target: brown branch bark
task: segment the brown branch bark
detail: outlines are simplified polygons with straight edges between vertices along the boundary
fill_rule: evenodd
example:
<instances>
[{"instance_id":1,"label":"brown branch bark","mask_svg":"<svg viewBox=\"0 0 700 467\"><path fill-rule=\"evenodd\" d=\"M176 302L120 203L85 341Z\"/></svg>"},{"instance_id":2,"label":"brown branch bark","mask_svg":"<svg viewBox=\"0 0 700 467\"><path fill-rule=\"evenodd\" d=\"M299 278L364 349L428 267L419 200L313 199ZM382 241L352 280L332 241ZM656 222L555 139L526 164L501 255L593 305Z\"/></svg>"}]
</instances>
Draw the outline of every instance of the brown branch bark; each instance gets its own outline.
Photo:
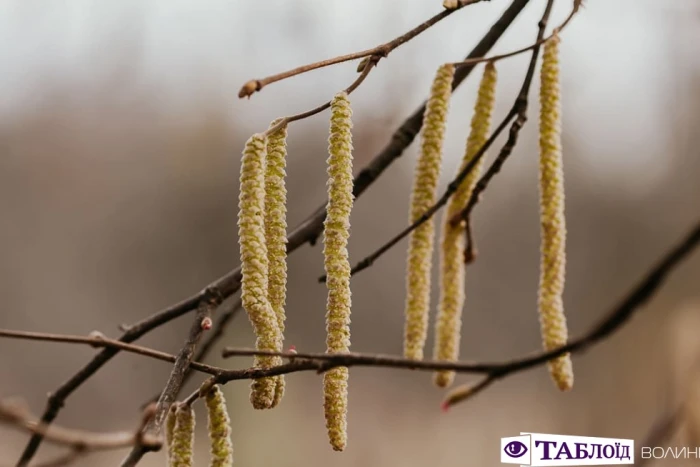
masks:
<instances>
[{"instance_id":1,"label":"brown branch bark","mask_svg":"<svg viewBox=\"0 0 700 467\"><path fill-rule=\"evenodd\" d=\"M239 89L238 98L249 97L254 93L259 91L266 85L321 68L349 61L366 57L374 57L375 61L388 56L390 52L414 38L456 11L466 6L481 2L482 0L462 0L455 8L447 9L437 14L400 36L388 42L366 50L336 57L305 65L274 75L265 78L249 80Z\"/></svg>"},{"instance_id":2,"label":"brown branch bark","mask_svg":"<svg viewBox=\"0 0 700 467\"><path fill-rule=\"evenodd\" d=\"M97 433L65 428L57 426L50 426L36 419L17 405L7 401L0 401L0 422L28 432L41 435L51 442L72 448L74 453L66 458L75 457L75 452L83 453L87 451L112 450L137 445L142 445L154 450L160 449L162 441L158 436L142 435L141 430L155 414L155 406L150 406L145 410L140 424L135 431L125 432Z\"/></svg>"},{"instance_id":3,"label":"brown branch bark","mask_svg":"<svg viewBox=\"0 0 700 467\"><path fill-rule=\"evenodd\" d=\"M451 362L426 360L420 361L385 355L354 353L338 354L258 351L253 349L224 349L223 357L261 355L278 355L288 359L289 363L268 369L252 368L240 370L227 370L212 366L192 363L191 368L213 375L204 383L210 386L236 380L253 379L310 370L321 372L340 366L355 366L382 367L428 371L449 370L461 373L484 374L485 378L475 387L471 386L468 391L461 389L471 397L490 384L509 375L537 367L565 353L581 353L605 339L622 328L636 312L653 297L671 272L700 245L700 220L692 230L658 262L624 298L604 316L602 320L587 332L559 348L507 361L489 363ZM96 341L85 342L86 338L48 334L46 338L35 339L36 333L27 333L15 331L2 332L15 334L7 337L27 338L35 340L48 340L60 342L85 343L92 345L107 345L111 343L101 338ZM147 356L154 356L149 349L142 348L137 353Z\"/></svg>"},{"instance_id":4,"label":"brown branch bark","mask_svg":"<svg viewBox=\"0 0 700 467\"><path fill-rule=\"evenodd\" d=\"M108 338L99 333L94 332L89 336L67 335L62 334L34 332L0 329L0 337L27 340L53 342L83 344L98 348L105 348L123 351L149 357L166 362L175 363L178 358L174 355L145 347L127 343L117 340ZM215 374L220 370L216 368L196 361L191 363L190 368L204 373ZM157 402L159 394L153 402Z\"/></svg>"},{"instance_id":5,"label":"brown branch bark","mask_svg":"<svg viewBox=\"0 0 700 467\"><path fill-rule=\"evenodd\" d=\"M188 337L180 351L164 388L157 402L155 413L143 430L145 435L158 436L171 405L176 399L182 386L185 376L191 366L196 347L206 329L203 324L205 320L210 320L211 310L211 304L202 303L191 326ZM128 467L135 466L146 453L153 450L151 446L141 443L134 446L122 463L122 467Z\"/></svg>"},{"instance_id":6,"label":"brown branch bark","mask_svg":"<svg viewBox=\"0 0 700 467\"><path fill-rule=\"evenodd\" d=\"M484 374L490 383L515 373L539 366L565 353L581 353L621 329L637 311L653 297L670 273L686 258L693 252L700 242L700 220L691 231L657 263L625 297L618 305L612 308L598 324L593 326L588 332L557 349L507 361L491 363L448 362L427 360L419 361L397 357L372 354L349 353L345 354L328 354L285 352L263 352L247 349L225 349L224 356L263 354L279 355L289 359L289 363L265 370L254 368L239 370L225 370L215 377L215 382L221 384L234 380L259 378L302 371L313 370L323 372L335 367L368 366L397 368L428 371L447 370L463 373L476 373ZM472 386L470 396L477 393Z\"/></svg>"}]
</instances>

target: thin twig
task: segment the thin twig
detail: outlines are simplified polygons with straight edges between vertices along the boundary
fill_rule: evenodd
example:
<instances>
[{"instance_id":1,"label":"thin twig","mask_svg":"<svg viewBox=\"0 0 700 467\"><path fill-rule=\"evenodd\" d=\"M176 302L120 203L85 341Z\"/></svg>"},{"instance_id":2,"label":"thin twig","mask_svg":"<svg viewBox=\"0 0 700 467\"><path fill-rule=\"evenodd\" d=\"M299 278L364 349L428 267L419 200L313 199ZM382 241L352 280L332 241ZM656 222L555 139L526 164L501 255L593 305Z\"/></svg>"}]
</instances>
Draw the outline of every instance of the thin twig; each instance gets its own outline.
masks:
<instances>
[{"instance_id":1,"label":"thin twig","mask_svg":"<svg viewBox=\"0 0 700 467\"><path fill-rule=\"evenodd\" d=\"M558 26L557 26L549 36L537 39L534 43L528 46L506 53L489 57L480 57L468 59L458 62L451 63L454 67L459 67L467 65L473 65L484 62L489 62L493 63L505 59L533 50L556 36L564 30L579 10L579 5L574 4L574 6L565 20Z\"/></svg>"},{"instance_id":2,"label":"thin twig","mask_svg":"<svg viewBox=\"0 0 700 467\"><path fill-rule=\"evenodd\" d=\"M307 118L317 114L331 107L331 102L330 100L311 110L283 118L275 125L264 132L266 136L273 134L285 126L292 122ZM377 59L371 59L364 67L359 77L355 79L349 87L345 89L346 94L350 94L361 85L366 78L377 63Z\"/></svg>"},{"instance_id":3,"label":"thin twig","mask_svg":"<svg viewBox=\"0 0 700 467\"><path fill-rule=\"evenodd\" d=\"M26 340L84 344L92 347L114 349L149 357L159 360L172 363L176 362L177 356L145 347L132 344L128 344L121 341L108 338L98 332L93 332L88 336L68 335L62 334L34 332L0 329L0 338L8 338ZM217 374L218 368L195 361L191 363L191 368L198 371L209 374Z\"/></svg>"},{"instance_id":4,"label":"thin twig","mask_svg":"<svg viewBox=\"0 0 700 467\"><path fill-rule=\"evenodd\" d=\"M207 338L202 345L199 346L191 364L185 374L182 385L186 385L193 375L193 370L211 374L217 374L218 368L207 366L196 362L203 362L208 356L214 346L223 335L227 327L233 319L242 308L242 303L240 299L222 304L216 312L217 320L211 332L207 334ZM161 393L153 395L149 401L143 404L144 408L148 403L157 402ZM174 362L176 357L172 356L170 361Z\"/></svg>"},{"instance_id":5,"label":"thin twig","mask_svg":"<svg viewBox=\"0 0 700 467\"><path fill-rule=\"evenodd\" d=\"M158 436L141 435L141 430L155 414L155 406L150 406L145 410L140 424L137 430L128 432L97 433L65 428L58 426L50 426L38 420L13 403L0 400L0 422L10 425L30 433L38 433L51 442L69 447L77 451L89 451L112 450L141 444L155 450L160 449L162 442Z\"/></svg>"},{"instance_id":6,"label":"thin twig","mask_svg":"<svg viewBox=\"0 0 700 467\"><path fill-rule=\"evenodd\" d=\"M385 367L428 371L447 370L463 373L485 374L485 378L477 385L483 388L495 381L515 373L537 367L565 353L581 353L619 330L657 291L667 277L700 243L700 220L692 230L649 271L636 287L631 290L623 300L585 334L556 349L538 352L532 355L502 362L486 363L453 362L426 360L418 361L401 357L356 353L334 354L287 352L266 352L249 349L225 349L223 356L255 355L278 355L289 359L289 363L268 369L250 368L242 370L226 370L211 379L215 383L222 384L232 380L252 379L310 370L324 372L332 368L341 366L348 367L352 366ZM479 392L472 388L471 396Z\"/></svg>"},{"instance_id":7,"label":"thin twig","mask_svg":"<svg viewBox=\"0 0 700 467\"><path fill-rule=\"evenodd\" d=\"M666 255L626 297L619 305L610 312L596 325L587 333L561 347L556 349L491 367L487 372L488 378L495 381L511 374L535 367L566 353L580 353L611 335L628 321L640 307L646 303L658 289L671 271L696 248L700 240L700 220L685 238ZM459 387L455 391L460 391Z\"/></svg>"},{"instance_id":8,"label":"thin twig","mask_svg":"<svg viewBox=\"0 0 700 467\"><path fill-rule=\"evenodd\" d=\"M175 400L181 388L187 371L191 366L196 347L205 331L211 326L211 304L202 303L193 322L187 339L182 347L174 364L164 389L157 403L155 414L143 430L145 434L159 435L164 422L171 405ZM122 467L134 467L146 452L153 451L148 445L139 444L134 447L121 464ZM208 321L208 326L203 325Z\"/></svg>"},{"instance_id":9,"label":"thin twig","mask_svg":"<svg viewBox=\"0 0 700 467\"><path fill-rule=\"evenodd\" d=\"M120 337L119 341L127 343L133 342L148 332L196 308L200 301L205 300L212 301L221 300L222 294L227 292L234 293L233 286L240 281L228 275L218 281L214 285L191 297L126 328L125 333ZM41 418L42 423L49 424L55 419L69 396L105 364L115 356L121 349L114 347L107 347L95 356L92 360L58 388L55 392L49 395L46 408ZM25 467L36 453L43 437L40 433L35 433L29 441L17 463L17 467Z\"/></svg>"},{"instance_id":10,"label":"thin twig","mask_svg":"<svg viewBox=\"0 0 700 467\"><path fill-rule=\"evenodd\" d=\"M242 276L240 266L215 281L204 290L125 329L124 333L119 340L123 342L133 342L147 333L176 318L196 309L201 301L206 300L212 295L224 300L239 290ZM410 115L392 135L390 141L354 179L353 193L356 199L368 189L405 150L413 141L421 128L425 107L425 103ZM119 352L117 348L108 348L101 352L63 384L50 396L42 419L43 423L51 423L57 416L67 398ZM474 48L468 57L480 57L486 55L529 2L529 0L514 0ZM287 247L288 252L292 252L308 242L313 245L322 231L326 204L320 206L289 235ZM17 465L21 467L26 466L36 453L43 437L37 434L32 437L25 448ZM474 66L465 66L457 70L453 82L453 90L469 76Z\"/></svg>"},{"instance_id":11,"label":"thin twig","mask_svg":"<svg viewBox=\"0 0 700 467\"><path fill-rule=\"evenodd\" d=\"M223 357L259 355L275 355L289 359L288 363L267 369L251 368L240 370L226 370L221 368L206 366L212 371L204 371L213 375L197 391L186 399L184 403L190 403L214 384L223 384L229 381L260 378L310 370L321 372L340 366L348 367L352 366L383 367L429 371L449 370L461 373L484 374L485 378L475 386L471 386L470 397L486 386L509 375L539 366L565 353L581 353L621 329L637 311L653 297L669 274L687 257L693 252L700 242L700 220L692 230L650 270L634 289L596 325L583 335L556 349L502 362L488 363L453 362L424 360L420 361L385 355L354 353L336 354L314 353L304 353L293 351L278 352L228 348L223 351ZM78 342L74 339L56 339L61 342Z\"/></svg>"},{"instance_id":12,"label":"thin twig","mask_svg":"<svg viewBox=\"0 0 700 467\"><path fill-rule=\"evenodd\" d=\"M476 258L478 252L475 245L475 241L473 235L472 223L469 217L464 224L465 237L464 264L470 264L474 262Z\"/></svg>"},{"instance_id":13,"label":"thin twig","mask_svg":"<svg viewBox=\"0 0 700 467\"><path fill-rule=\"evenodd\" d=\"M249 97L254 93L260 91L263 87L272 83L314 70L344 62L371 56L377 61L381 58L387 57L390 52L414 38L443 19L460 9L466 6L481 2L482 0L466 0L461 2L455 9L444 10L425 21L404 34L384 44L362 51L336 57L305 65L261 79L250 80L243 85L239 91L238 98Z\"/></svg>"}]
</instances>

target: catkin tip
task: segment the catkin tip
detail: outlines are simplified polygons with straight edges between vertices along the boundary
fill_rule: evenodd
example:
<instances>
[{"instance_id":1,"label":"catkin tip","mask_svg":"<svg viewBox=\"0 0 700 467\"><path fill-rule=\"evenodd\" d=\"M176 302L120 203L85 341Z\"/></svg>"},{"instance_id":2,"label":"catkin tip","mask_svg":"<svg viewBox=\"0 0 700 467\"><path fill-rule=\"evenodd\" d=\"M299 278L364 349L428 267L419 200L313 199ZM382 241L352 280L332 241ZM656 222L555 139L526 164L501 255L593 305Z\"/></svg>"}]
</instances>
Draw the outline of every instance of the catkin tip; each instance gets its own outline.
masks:
<instances>
[{"instance_id":1,"label":"catkin tip","mask_svg":"<svg viewBox=\"0 0 700 467\"><path fill-rule=\"evenodd\" d=\"M455 66L448 64L438 68L431 87L430 96L426 105L421 133L421 144L420 153L415 172L411 198L409 219L411 224L415 222L436 202L436 193L442 158L442 149ZM432 217L410 233L407 260L406 296L404 342L404 357L417 360L422 360L427 331L430 302L431 264L434 239L434 222Z\"/></svg>"},{"instance_id":2,"label":"catkin tip","mask_svg":"<svg viewBox=\"0 0 700 467\"><path fill-rule=\"evenodd\" d=\"M540 278L538 304L543 347L549 350L565 345L568 339L568 332L563 302L563 295L565 283L566 251L566 234L563 162L561 138L561 125L559 59L558 55L559 37L555 35L544 44L542 67L540 73L540 145L539 178L541 239L540 258ZM573 372L570 356L565 354L549 362L548 366L553 379L560 390L570 390L573 385Z\"/></svg>"},{"instance_id":3,"label":"catkin tip","mask_svg":"<svg viewBox=\"0 0 700 467\"><path fill-rule=\"evenodd\" d=\"M194 430L195 428L195 415L193 410L188 404L179 404L175 412L175 421L170 448L170 465L173 467L193 467L193 462Z\"/></svg>"},{"instance_id":4,"label":"catkin tip","mask_svg":"<svg viewBox=\"0 0 700 467\"><path fill-rule=\"evenodd\" d=\"M349 352L350 344L350 317L351 309L350 266L348 258L347 245L350 233L350 216L353 204L352 154L352 113L347 94L343 92L335 96L331 104L328 169L328 201L324 226L324 264L327 277L326 283L328 292L326 321L327 333L327 353ZM323 386L324 392L324 411L330 444L335 451L343 451L347 442L347 400L348 368L341 367L332 369L324 374Z\"/></svg>"},{"instance_id":5,"label":"catkin tip","mask_svg":"<svg viewBox=\"0 0 700 467\"><path fill-rule=\"evenodd\" d=\"M208 432L210 443L210 467L231 467L233 464L233 446L231 440L231 424L226 405L225 399L223 393L218 385L206 394L205 403L207 408L208 418Z\"/></svg>"}]
</instances>

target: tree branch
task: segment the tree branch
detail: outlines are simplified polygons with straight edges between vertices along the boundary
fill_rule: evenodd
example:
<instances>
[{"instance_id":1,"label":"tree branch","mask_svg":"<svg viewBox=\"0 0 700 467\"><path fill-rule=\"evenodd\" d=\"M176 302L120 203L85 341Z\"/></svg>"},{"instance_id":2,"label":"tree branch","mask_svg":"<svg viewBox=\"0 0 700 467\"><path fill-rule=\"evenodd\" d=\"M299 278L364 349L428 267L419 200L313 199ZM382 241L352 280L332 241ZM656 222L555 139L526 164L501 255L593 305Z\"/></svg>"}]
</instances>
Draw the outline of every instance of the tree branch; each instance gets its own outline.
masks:
<instances>
[{"instance_id":1,"label":"tree branch","mask_svg":"<svg viewBox=\"0 0 700 467\"><path fill-rule=\"evenodd\" d=\"M428 371L449 370L461 373L484 374L485 378L475 386L467 386L456 389L446 402L451 405L473 396L492 383L509 375L537 367L565 353L581 353L621 329L638 310L652 298L672 271L697 248L700 241L700 220L691 231L657 263L620 303L604 316L602 320L583 335L556 349L502 362L488 363L453 362L424 360L420 361L385 355L354 353L338 354L260 351L252 349L240 349L226 348L223 352L224 357L260 355L276 355L289 359L289 363L268 369L254 368L231 370L195 363L190 364L192 368L213 375L203 385L209 387L213 384L224 384L229 381L260 378L311 370L322 372L341 366L384 367ZM47 340L59 342L86 343L93 345L109 345L110 341L100 338L82 338L78 336L68 336L10 331L1 331L7 337L30 338L34 340ZM156 351L140 348L138 354L152 356ZM187 398L190 402L197 397L201 390Z\"/></svg>"},{"instance_id":2,"label":"tree branch","mask_svg":"<svg viewBox=\"0 0 700 467\"><path fill-rule=\"evenodd\" d=\"M196 347L204 332L210 327L211 304L201 303L197 315L191 326L188 337L178 355L164 389L156 405L155 413L144 429L144 433L158 436L171 405L176 399L182 386L186 373L191 365ZM122 463L122 467L130 467L135 466L145 453L153 450L150 446L139 444L135 446ZM208 327L204 324L208 320Z\"/></svg>"},{"instance_id":3,"label":"tree branch","mask_svg":"<svg viewBox=\"0 0 700 467\"><path fill-rule=\"evenodd\" d=\"M244 379L253 379L310 370L324 372L336 367L364 366L419 370L426 371L447 370L463 373L485 374L485 378L479 384L476 390L473 386L455 389L470 398L491 383L510 375L539 366L565 353L581 353L619 330L657 291L667 277L700 243L700 220L684 239L662 258L646 275L634 289L596 325L583 335L556 349L502 362L486 363L451 362L427 360L418 361L401 357L356 353L334 354L286 352L265 352L248 349L225 349L223 353L224 357L247 355L277 355L290 359L289 363L268 369L250 368L242 370L225 370L213 378L213 383L223 384L229 381ZM451 405L467 398L452 396Z\"/></svg>"},{"instance_id":4,"label":"tree branch","mask_svg":"<svg viewBox=\"0 0 700 467\"><path fill-rule=\"evenodd\" d=\"M174 363L178 359L174 355L141 346L125 343L121 341L108 338L98 332L94 332L87 336L69 335L49 333L45 333L0 329L0 337L16 339L54 342L83 344L98 348L105 348L124 351L148 357L167 362ZM204 373L215 374L218 372L218 368L199 363L195 361L191 363L190 368Z\"/></svg>"},{"instance_id":5,"label":"tree branch","mask_svg":"<svg viewBox=\"0 0 700 467\"><path fill-rule=\"evenodd\" d=\"M62 456L64 465L66 459L71 460L88 451L112 450L137 445L142 445L154 450L161 449L162 441L158 436L142 435L141 430L155 414L155 406L150 406L145 410L140 424L137 430L128 432L96 433L65 428L57 426L52 427L36 419L15 404L0 400L0 422L10 425L30 433L39 434L51 442L72 448L72 453L67 456ZM52 464L57 464L54 460Z\"/></svg>"},{"instance_id":6,"label":"tree branch","mask_svg":"<svg viewBox=\"0 0 700 467\"><path fill-rule=\"evenodd\" d=\"M254 93L259 91L266 85L321 68L349 61L366 57L374 57L375 61L388 56L390 52L414 38L440 21L458 10L466 6L481 2L482 0L465 0L454 8L445 10L435 15L404 34L388 42L367 50L362 51L340 56L301 66L288 71L284 72L261 79L255 79L247 82L239 89L238 98L249 97Z\"/></svg>"},{"instance_id":7,"label":"tree branch","mask_svg":"<svg viewBox=\"0 0 700 467\"><path fill-rule=\"evenodd\" d=\"M190 297L127 328L119 340L128 343L132 342L154 329L197 308L200 302L212 296L222 300L239 291L242 276L240 266L215 281L203 291ZM397 158L401 156L406 148L411 144L421 128L425 104L424 102L393 134L389 143L354 179L353 193L356 198L369 188ZM84 367L63 384L50 396L42 419L43 423L50 423L56 418L66 399L79 387L113 357L120 351L115 348L108 348L99 353ZM467 57L484 57L529 2L529 0L514 0ZM289 253L308 242L313 245L322 231L326 205L324 203L289 235L287 247ZM43 437L37 434L30 439L18 463L18 467L26 466L36 453ZM474 66L464 66L456 71L453 83L453 89L468 77Z\"/></svg>"},{"instance_id":8,"label":"tree branch","mask_svg":"<svg viewBox=\"0 0 700 467\"><path fill-rule=\"evenodd\" d=\"M151 316L127 328L119 341L129 343L134 341L150 331L196 308L201 300L220 302L221 295L215 285L204 290L200 293ZM120 351L120 348L112 347L103 350L99 353L85 366L64 383L53 393L49 395L46 408L41 418L42 423L49 424L55 419L67 398L99 369ZM26 467L35 454L43 438L42 433L35 433L29 441L18 462L17 467ZM222 287L227 284L222 281L217 281Z\"/></svg>"}]
</instances>

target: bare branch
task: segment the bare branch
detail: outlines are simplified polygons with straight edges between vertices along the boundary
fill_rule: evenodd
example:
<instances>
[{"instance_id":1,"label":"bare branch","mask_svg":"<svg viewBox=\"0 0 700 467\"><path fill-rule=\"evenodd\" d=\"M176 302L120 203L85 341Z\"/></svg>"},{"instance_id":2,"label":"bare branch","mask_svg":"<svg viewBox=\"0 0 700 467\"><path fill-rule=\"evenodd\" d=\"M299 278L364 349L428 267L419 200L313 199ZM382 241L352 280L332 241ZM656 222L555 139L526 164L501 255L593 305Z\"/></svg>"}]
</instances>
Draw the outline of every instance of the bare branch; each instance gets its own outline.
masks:
<instances>
[{"instance_id":1,"label":"bare branch","mask_svg":"<svg viewBox=\"0 0 700 467\"><path fill-rule=\"evenodd\" d=\"M325 103L315 108L305 112L283 118L275 125L266 130L264 134L268 136L274 133L283 127L292 122L307 118L317 114L329 108L331 104L330 100ZM360 75L345 91L347 94L351 94L365 79L376 64L378 59L371 58L365 65Z\"/></svg>"},{"instance_id":2,"label":"bare branch","mask_svg":"<svg viewBox=\"0 0 700 467\"><path fill-rule=\"evenodd\" d=\"M155 414L150 420L144 429L144 434L159 435L164 422L171 405L175 400L182 386L186 373L191 366L196 346L204 333L211 325L211 304L202 303L190 329L188 337L181 349L176 360L164 389L157 402ZM122 467L128 467L136 465L143 455L152 450L150 446L139 444L135 446L122 463ZM203 325L208 321L208 326Z\"/></svg>"},{"instance_id":3,"label":"bare branch","mask_svg":"<svg viewBox=\"0 0 700 467\"><path fill-rule=\"evenodd\" d=\"M689 234L676 246L663 257L659 262L623 300L606 315L599 324L593 326L588 332L559 348L504 362L486 363L453 362L426 360L419 361L400 357L358 353L328 354L289 352L263 352L250 349L225 349L223 353L224 357L261 354L270 355L278 355L289 359L289 363L264 370L256 368L240 370L225 370L213 378L213 382L221 384L234 380L259 378L302 371L314 370L318 372L324 372L332 368L342 366L346 367L357 366L385 367L426 371L449 370L461 373L485 374L485 378L476 386L469 386L469 398L493 382L509 375L539 366L565 353L581 353L616 332L653 296L666 278L700 243L700 220ZM458 388L454 391L466 391L466 388Z\"/></svg>"},{"instance_id":4,"label":"bare branch","mask_svg":"<svg viewBox=\"0 0 700 467\"><path fill-rule=\"evenodd\" d=\"M254 93L259 91L266 85L317 69L345 62L366 57L373 57L377 62L380 58L387 57L390 52L414 38L440 21L458 10L466 6L481 2L482 0L462 0L458 5L453 8L444 10L402 35L386 43L373 48L301 66L294 69L261 79L250 80L243 85L239 91L238 98L249 97Z\"/></svg>"},{"instance_id":5,"label":"bare branch","mask_svg":"<svg viewBox=\"0 0 700 467\"><path fill-rule=\"evenodd\" d=\"M36 420L33 416L12 402L0 400L0 423L7 424L30 433L39 434L51 442L72 448L73 453L67 456L62 456L62 461L75 459L76 453L83 453L89 451L112 450L138 445L148 446L149 449L158 450L162 445L162 441L158 436L141 435L141 430L155 414L155 406L149 406L144 412L140 425L135 431L125 432L97 433L54 426L50 427L46 424ZM51 462L55 465L57 461Z\"/></svg>"}]
</instances>

